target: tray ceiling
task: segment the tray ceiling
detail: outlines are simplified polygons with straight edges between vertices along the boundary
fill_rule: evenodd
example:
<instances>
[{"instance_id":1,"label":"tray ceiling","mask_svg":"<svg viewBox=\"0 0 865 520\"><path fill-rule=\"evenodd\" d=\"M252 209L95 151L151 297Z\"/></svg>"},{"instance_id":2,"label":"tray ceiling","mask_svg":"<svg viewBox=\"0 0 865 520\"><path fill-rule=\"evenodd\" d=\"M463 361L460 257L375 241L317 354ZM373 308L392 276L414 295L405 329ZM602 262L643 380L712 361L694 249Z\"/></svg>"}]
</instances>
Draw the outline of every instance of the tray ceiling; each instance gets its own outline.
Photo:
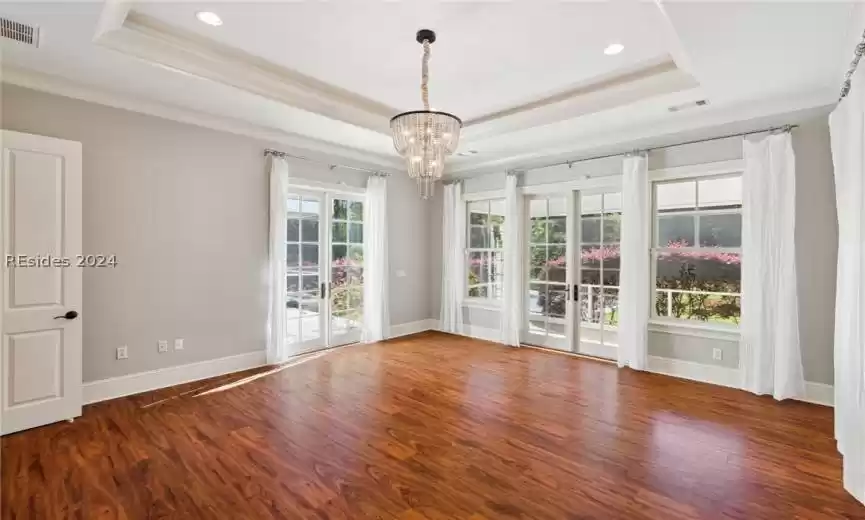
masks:
<instances>
[{"instance_id":1,"label":"tray ceiling","mask_svg":"<svg viewBox=\"0 0 865 520\"><path fill-rule=\"evenodd\" d=\"M534 163L545 157L583 151L744 120L765 120L779 114L824 109L834 101L849 51L854 3L662 2L617 1L603 2L402 2L333 0L328 2L162 2L0 3L0 15L40 26L40 48L1 43L3 81L78 97L85 97L128 108L162 105L161 114L183 113L207 126L232 127L299 147L397 170L401 165L389 141L388 118L398 112L419 107L420 46L413 39L417 28L434 28L440 37L432 48L430 96L432 107L459 115L466 123L459 155L449 162L450 174L465 175ZM194 14L201 10L215 11L225 23L217 28L200 23ZM703 99L710 104L674 113L669 108ZM602 52L611 43L623 44L624 52L611 57Z\"/></svg>"}]
</instances>

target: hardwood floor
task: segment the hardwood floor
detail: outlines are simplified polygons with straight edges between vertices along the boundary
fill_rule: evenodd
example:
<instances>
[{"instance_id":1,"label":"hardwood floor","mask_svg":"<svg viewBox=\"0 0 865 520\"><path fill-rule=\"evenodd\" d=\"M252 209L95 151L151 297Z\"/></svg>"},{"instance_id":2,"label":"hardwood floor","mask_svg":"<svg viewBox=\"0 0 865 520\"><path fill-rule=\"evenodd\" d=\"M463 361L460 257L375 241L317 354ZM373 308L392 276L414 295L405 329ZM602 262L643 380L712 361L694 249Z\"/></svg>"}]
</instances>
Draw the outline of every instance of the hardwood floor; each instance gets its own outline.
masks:
<instances>
[{"instance_id":1,"label":"hardwood floor","mask_svg":"<svg viewBox=\"0 0 865 520\"><path fill-rule=\"evenodd\" d=\"M80 419L2 438L2 519L232 519L310 518L487 519L521 518L590 519L806 519L865 518L865 508L844 492L840 483L840 462L832 435L832 409L798 402L779 403L740 391L616 368L609 364L530 349L511 349L480 341L431 332L384 343L338 349L274 373L260 370L88 406Z\"/></svg>"}]
</instances>

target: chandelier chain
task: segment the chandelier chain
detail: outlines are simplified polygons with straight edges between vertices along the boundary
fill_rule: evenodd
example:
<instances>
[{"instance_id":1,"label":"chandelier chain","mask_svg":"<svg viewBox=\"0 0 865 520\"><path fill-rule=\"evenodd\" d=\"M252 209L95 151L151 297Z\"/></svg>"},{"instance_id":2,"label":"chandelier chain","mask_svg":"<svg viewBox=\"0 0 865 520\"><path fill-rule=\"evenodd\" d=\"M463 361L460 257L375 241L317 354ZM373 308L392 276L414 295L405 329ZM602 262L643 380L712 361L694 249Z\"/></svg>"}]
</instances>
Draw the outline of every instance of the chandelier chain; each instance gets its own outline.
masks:
<instances>
[{"instance_id":1,"label":"chandelier chain","mask_svg":"<svg viewBox=\"0 0 865 520\"><path fill-rule=\"evenodd\" d=\"M426 38L423 42L423 50L424 48L422 66L421 91L423 104L425 110L429 110L429 105L428 82L429 78L428 65L430 57L430 43Z\"/></svg>"}]
</instances>

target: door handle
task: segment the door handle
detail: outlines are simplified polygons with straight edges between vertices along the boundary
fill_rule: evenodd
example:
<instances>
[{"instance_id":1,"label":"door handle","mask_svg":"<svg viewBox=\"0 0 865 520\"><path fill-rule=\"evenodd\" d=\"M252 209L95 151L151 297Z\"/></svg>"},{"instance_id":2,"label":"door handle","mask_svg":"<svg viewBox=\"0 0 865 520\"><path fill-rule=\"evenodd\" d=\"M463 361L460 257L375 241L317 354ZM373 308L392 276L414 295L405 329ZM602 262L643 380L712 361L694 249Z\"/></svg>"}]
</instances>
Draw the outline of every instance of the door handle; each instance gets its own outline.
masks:
<instances>
[{"instance_id":1,"label":"door handle","mask_svg":"<svg viewBox=\"0 0 865 520\"><path fill-rule=\"evenodd\" d=\"M62 315L56 316L55 315L54 319L62 319L73 320L78 317L78 312L71 310Z\"/></svg>"}]
</instances>

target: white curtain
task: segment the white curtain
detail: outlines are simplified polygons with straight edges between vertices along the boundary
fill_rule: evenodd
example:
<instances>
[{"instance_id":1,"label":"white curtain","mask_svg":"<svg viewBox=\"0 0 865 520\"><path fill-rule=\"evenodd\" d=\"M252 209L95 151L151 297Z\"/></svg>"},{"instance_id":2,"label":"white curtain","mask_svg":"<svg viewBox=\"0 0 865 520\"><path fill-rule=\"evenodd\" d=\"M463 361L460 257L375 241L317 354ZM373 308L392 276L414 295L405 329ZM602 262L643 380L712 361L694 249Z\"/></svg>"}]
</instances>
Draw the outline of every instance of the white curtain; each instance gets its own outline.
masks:
<instances>
[{"instance_id":1,"label":"white curtain","mask_svg":"<svg viewBox=\"0 0 865 520\"><path fill-rule=\"evenodd\" d=\"M865 313L865 67L861 66L853 76L851 90L829 117L830 125L839 231L835 314L834 353L835 375L834 381L835 429L839 450L843 455L843 476L845 488L859 500L865 503L865 331L862 324Z\"/></svg>"},{"instance_id":2,"label":"white curtain","mask_svg":"<svg viewBox=\"0 0 865 520\"><path fill-rule=\"evenodd\" d=\"M646 370L648 358L648 327L651 287L649 255L651 236L651 229L646 217L650 214L650 185L648 177L648 162L645 153L626 157L623 161L623 191L622 196L623 206L621 226L619 311L620 310L619 330L618 365L622 367L628 366L636 370Z\"/></svg>"},{"instance_id":3,"label":"white curtain","mask_svg":"<svg viewBox=\"0 0 865 520\"><path fill-rule=\"evenodd\" d=\"M501 327L502 343L511 346L519 346L525 296L523 289L524 263L525 261L523 253L525 247L524 240L525 206L524 201L517 188L517 175L508 175L506 179L505 192L505 220L504 253L503 263L504 267L504 277L502 307L500 321Z\"/></svg>"},{"instance_id":4,"label":"white curtain","mask_svg":"<svg viewBox=\"0 0 865 520\"><path fill-rule=\"evenodd\" d=\"M804 395L804 381L799 339L797 284L794 241L795 223L795 160L789 131L775 135L745 139L743 151L745 166L742 185L743 199L742 222L742 291L741 342L743 388L757 394L768 394L779 400Z\"/></svg>"},{"instance_id":5,"label":"white curtain","mask_svg":"<svg viewBox=\"0 0 865 520\"><path fill-rule=\"evenodd\" d=\"M271 364L284 362L289 356L286 333L286 226L289 169L286 159L271 155L269 159L269 189L270 205L269 232L269 309L266 352L267 362Z\"/></svg>"},{"instance_id":6,"label":"white curtain","mask_svg":"<svg viewBox=\"0 0 865 520\"><path fill-rule=\"evenodd\" d=\"M462 199L462 188L461 183L454 183L444 186L443 213L442 252L443 260L442 265L440 327L442 331L461 334L463 330L462 301L464 293L466 276L464 251L465 243L466 214L464 201Z\"/></svg>"},{"instance_id":7,"label":"white curtain","mask_svg":"<svg viewBox=\"0 0 865 520\"><path fill-rule=\"evenodd\" d=\"M389 296L388 282L389 276L387 230L387 182L386 177L374 175L368 178L366 196L363 215L364 231L364 284L363 342L380 341L389 337L390 333Z\"/></svg>"}]
</instances>

